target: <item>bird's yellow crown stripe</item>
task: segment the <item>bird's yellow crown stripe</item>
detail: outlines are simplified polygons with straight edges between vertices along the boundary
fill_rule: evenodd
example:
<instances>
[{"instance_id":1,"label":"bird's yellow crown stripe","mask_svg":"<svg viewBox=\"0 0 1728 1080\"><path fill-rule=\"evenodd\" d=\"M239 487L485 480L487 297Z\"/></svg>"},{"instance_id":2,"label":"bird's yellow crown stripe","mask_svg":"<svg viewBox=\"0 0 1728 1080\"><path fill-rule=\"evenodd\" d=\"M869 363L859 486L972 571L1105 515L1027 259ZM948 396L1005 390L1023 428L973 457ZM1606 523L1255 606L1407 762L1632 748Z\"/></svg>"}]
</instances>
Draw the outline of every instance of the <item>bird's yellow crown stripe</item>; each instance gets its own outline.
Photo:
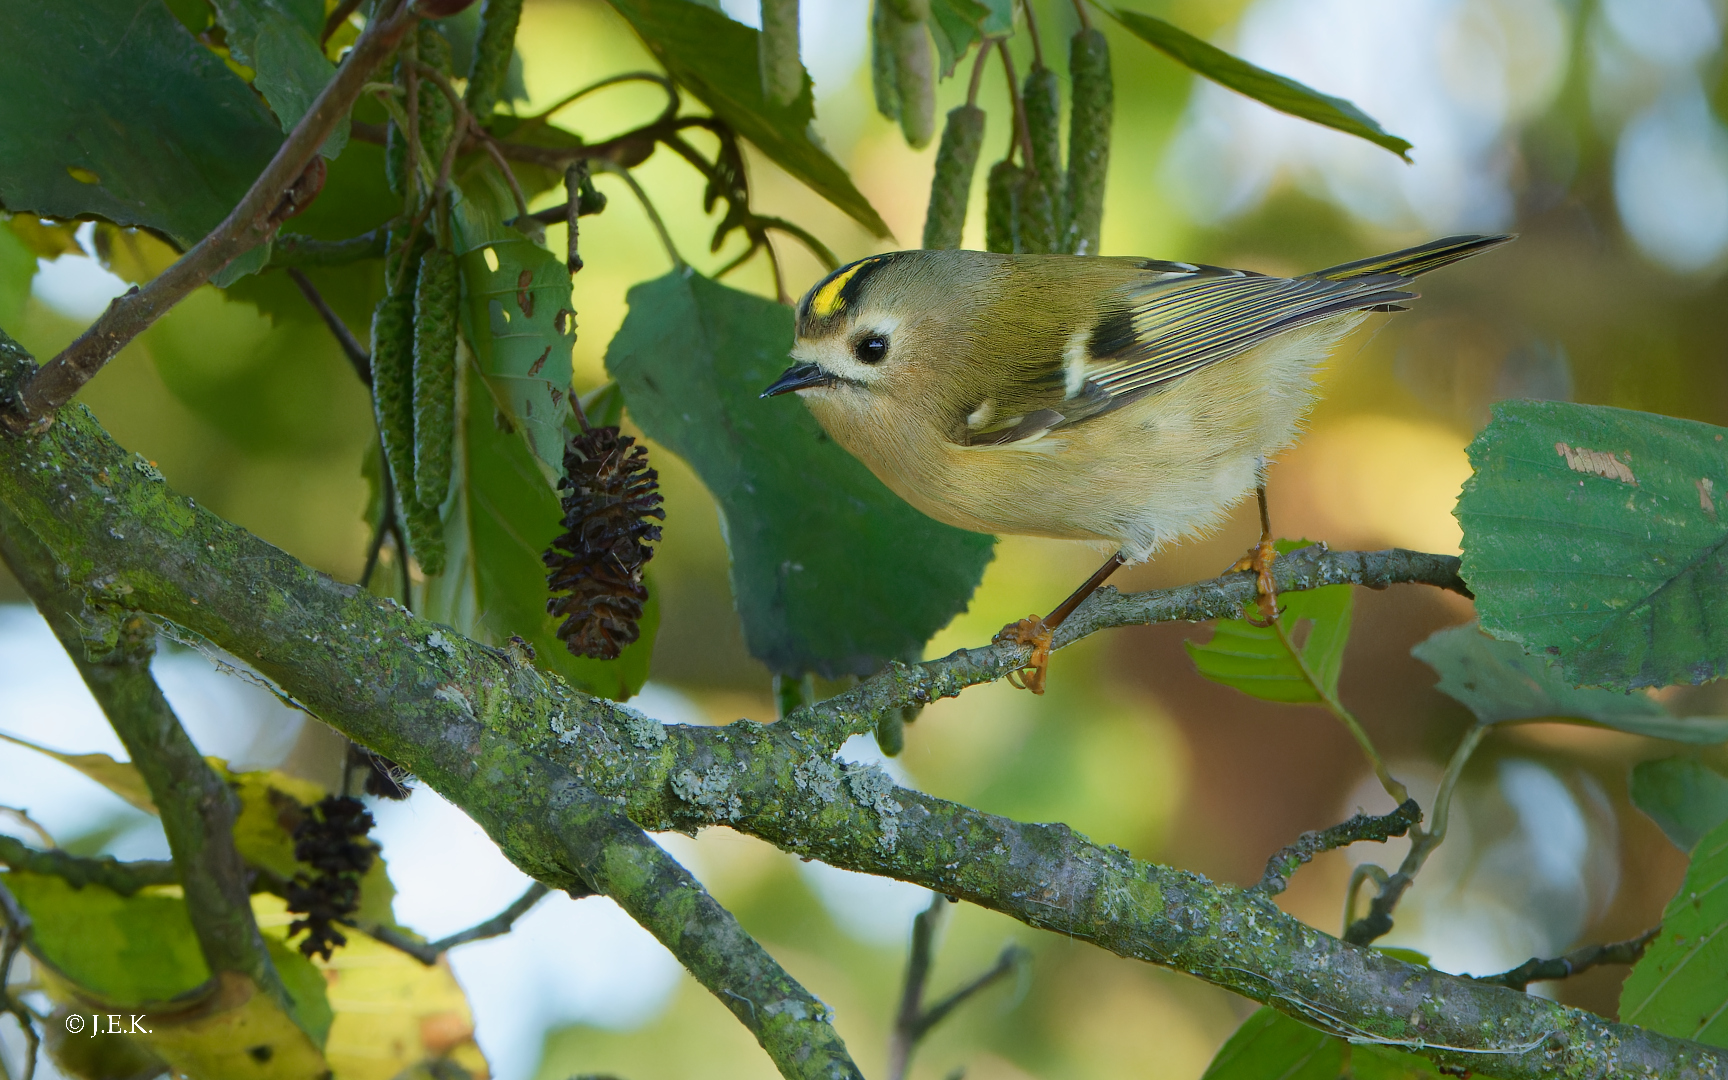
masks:
<instances>
[{"instance_id":1,"label":"bird's yellow crown stripe","mask_svg":"<svg viewBox=\"0 0 1728 1080\"><path fill-rule=\"evenodd\" d=\"M835 274L820 288L812 299L810 307L811 314L818 318L826 318L834 314L842 305L840 294L847 283L861 271L878 260L868 259L859 262Z\"/></svg>"}]
</instances>

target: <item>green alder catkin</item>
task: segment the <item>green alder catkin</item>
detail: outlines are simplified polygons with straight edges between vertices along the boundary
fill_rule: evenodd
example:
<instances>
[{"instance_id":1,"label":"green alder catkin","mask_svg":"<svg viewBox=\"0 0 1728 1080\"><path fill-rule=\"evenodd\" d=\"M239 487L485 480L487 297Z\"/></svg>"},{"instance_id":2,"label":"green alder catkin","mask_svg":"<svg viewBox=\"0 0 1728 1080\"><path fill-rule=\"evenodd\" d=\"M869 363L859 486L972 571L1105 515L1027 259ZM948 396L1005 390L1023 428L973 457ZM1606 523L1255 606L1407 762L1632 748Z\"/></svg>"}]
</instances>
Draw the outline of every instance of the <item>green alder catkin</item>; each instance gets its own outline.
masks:
<instances>
[{"instance_id":1,"label":"green alder catkin","mask_svg":"<svg viewBox=\"0 0 1728 1080\"><path fill-rule=\"evenodd\" d=\"M894 41L894 30L899 21L885 0L877 0L872 10L871 38L872 87L877 110L884 118L898 122L901 111Z\"/></svg>"},{"instance_id":2,"label":"green alder catkin","mask_svg":"<svg viewBox=\"0 0 1728 1080\"><path fill-rule=\"evenodd\" d=\"M386 464L390 471L411 548L425 573L433 575L442 572L444 557L442 529L435 509L428 513L415 496L414 455L413 347L414 343L414 300L412 292L406 290L385 297L375 310L372 327L372 386L376 417Z\"/></svg>"},{"instance_id":3,"label":"green alder catkin","mask_svg":"<svg viewBox=\"0 0 1728 1080\"><path fill-rule=\"evenodd\" d=\"M960 249L971 187L980 153L987 114L976 106L964 104L948 112L936 160L923 236L924 249Z\"/></svg>"},{"instance_id":4,"label":"green alder catkin","mask_svg":"<svg viewBox=\"0 0 1728 1080\"><path fill-rule=\"evenodd\" d=\"M414 469L414 496L428 508L442 505L450 489L455 420L455 367L459 290L455 258L449 250L434 248L422 256L414 297L414 323L412 377Z\"/></svg>"},{"instance_id":5,"label":"green alder catkin","mask_svg":"<svg viewBox=\"0 0 1728 1080\"><path fill-rule=\"evenodd\" d=\"M803 89L804 72L800 60L799 17L799 0L760 0L761 31L758 38L759 62L764 99L770 104L784 107L796 101Z\"/></svg>"},{"instance_id":6,"label":"green alder catkin","mask_svg":"<svg viewBox=\"0 0 1728 1080\"><path fill-rule=\"evenodd\" d=\"M1036 64L1024 79L1022 100L1032 153L1021 203L1020 232L1024 250L1034 253L1056 252L1066 224L1064 178L1061 162L1060 131L1060 86L1055 72Z\"/></svg>"},{"instance_id":7,"label":"green alder catkin","mask_svg":"<svg viewBox=\"0 0 1728 1080\"><path fill-rule=\"evenodd\" d=\"M986 228L986 249L993 252L1008 253L1024 252L1020 237L1021 204L1026 186L1025 171L1018 165L1006 159L993 165L987 177Z\"/></svg>"},{"instance_id":8,"label":"green alder catkin","mask_svg":"<svg viewBox=\"0 0 1728 1080\"><path fill-rule=\"evenodd\" d=\"M895 70L900 110L899 119L904 137L911 147L918 149L928 145L935 131L935 101L936 63L929 34L924 21L904 21L896 18L896 35L894 40Z\"/></svg>"},{"instance_id":9,"label":"green alder catkin","mask_svg":"<svg viewBox=\"0 0 1728 1080\"><path fill-rule=\"evenodd\" d=\"M480 16L481 28L477 39L464 100L470 114L482 123L490 119L495 109L514 51L514 44L524 0L485 0Z\"/></svg>"},{"instance_id":10,"label":"green alder catkin","mask_svg":"<svg viewBox=\"0 0 1728 1080\"><path fill-rule=\"evenodd\" d=\"M417 79L418 90L417 121L422 151L434 162L439 160L449 136L453 120L453 109L442 89L431 80L422 76ZM385 167L386 181L394 195L404 195L406 179L412 175L407 159L407 136L393 121L387 125ZM431 24L422 24L417 32L415 52L419 61L449 75L451 64L450 44ZM394 69L397 85L406 86L405 57Z\"/></svg>"},{"instance_id":11,"label":"green alder catkin","mask_svg":"<svg viewBox=\"0 0 1728 1080\"><path fill-rule=\"evenodd\" d=\"M1071 40L1070 66L1072 94L1067 183L1068 224L1063 249L1074 254L1097 255L1099 246L1113 113L1113 83L1106 37L1101 30L1093 28L1079 30Z\"/></svg>"}]
</instances>

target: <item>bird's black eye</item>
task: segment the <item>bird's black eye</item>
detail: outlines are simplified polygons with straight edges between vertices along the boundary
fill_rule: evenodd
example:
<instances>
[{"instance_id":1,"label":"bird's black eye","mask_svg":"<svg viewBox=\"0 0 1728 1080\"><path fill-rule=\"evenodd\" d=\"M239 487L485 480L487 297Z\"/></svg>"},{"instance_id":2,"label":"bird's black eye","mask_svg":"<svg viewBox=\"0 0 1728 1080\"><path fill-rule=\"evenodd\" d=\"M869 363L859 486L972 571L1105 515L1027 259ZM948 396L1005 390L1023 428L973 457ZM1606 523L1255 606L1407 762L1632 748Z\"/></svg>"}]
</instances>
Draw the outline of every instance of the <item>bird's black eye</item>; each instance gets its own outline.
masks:
<instances>
[{"instance_id":1,"label":"bird's black eye","mask_svg":"<svg viewBox=\"0 0 1728 1080\"><path fill-rule=\"evenodd\" d=\"M874 365L885 359L888 349L888 343L886 338L878 335L870 335L859 340L854 347L854 352L856 359L863 363Z\"/></svg>"}]
</instances>

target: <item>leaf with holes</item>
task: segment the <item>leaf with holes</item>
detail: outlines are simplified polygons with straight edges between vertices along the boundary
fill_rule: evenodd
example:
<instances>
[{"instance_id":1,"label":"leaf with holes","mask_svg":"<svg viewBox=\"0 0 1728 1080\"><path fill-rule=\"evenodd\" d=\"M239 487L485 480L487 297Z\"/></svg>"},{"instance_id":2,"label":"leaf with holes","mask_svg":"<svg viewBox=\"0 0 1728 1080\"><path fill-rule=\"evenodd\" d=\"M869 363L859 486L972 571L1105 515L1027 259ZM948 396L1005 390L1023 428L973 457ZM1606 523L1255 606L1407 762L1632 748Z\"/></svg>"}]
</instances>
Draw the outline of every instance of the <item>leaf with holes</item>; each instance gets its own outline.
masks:
<instances>
[{"instance_id":1,"label":"leaf with holes","mask_svg":"<svg viewBox=\"0 0 1728 1080\"><path fill-rule=\"evenodd\" d=\"M455 217L458 262L461 272L463 329L493 405L522 433L553 488L561 475L576 329L570 274L563 261L516 230L502 224L501 216L483 193L462 202Z\"/></svg>"},{"instance_id":2,"label":"leaf with holes","mask_svg":"<svg viewBox=\"0 0 1728 1080\"><path fill-rule=\"evenodd\" d=\"M1319 703L1322 699L1301 671L1303 663L1330 695L1335 695L1352 619L1352 592L1347 584L1279 595L1280 622L1302 656L1301 665L1285 646L1275 628L1255 626L1245 619L1217 620L1212 638L1204 644L1184 642L1201 675L1262 700L1289 703ZM1308 540L1279 540L1276 545L1280 554L1312 546Z\"/></svg>"},{"instance_id":3,"label":"leaf with holes","mask_svg":"<svg viewBox=\"0 0 1728 1080\"><path fill-rule=\"evenodd\" d=\"M221 222L270 160L283 136L253 92L178 22L161 0L84 0L54 7L50 18L38 4L0 4L0 40L9 43L0 72L0 206L58 219L92 215L122 224L150 227L188 247Z\"/></svg>"},{"instance_id":4,"label":"leaf with holes","mask_svg":"<svg viewBox=\"0 0 1728 1080\"><path fill-rule=\"evenodd\" d=\"M1441 675L1436 688L1468 707L1481 723L1539 719L1577 719L1636 734L1701 745L1728 742L1728 717L1677 717L1645 694L1568 687L1557 666L1544 656L1527 654L1517 644L1492 638L1470 624L1438 631L1412 649L1412 654Z\"/></svg>"},{"instance_id":5,"label":"leaf with holes","mask_svg":"<svg viewBox=\"0 0 1728 1080\"><path fill-rule=\"evenodd\" d=\"M1703 836L1692 851L1692 861L1682 886L1664 913L1661 931L1629 974L1622 988L1619 1010L1620 1021L1674 1036L1728 1047L1728 821Z\"/></svg>"},{"instance_id":6,"label":"leaf with holes","mask_svg":"<svg viewBox=\"0 0 1728 1080\"><path fill-rule=\"evenodd\" d=\"M758 31L734 21L717 9L691 0L611 0L612 6L626 19L676 82L702 100L714 113L781 167L881 238L890 235L887 225L813 133L814 102L807 74L799 95L789 105L773 105L764 100L758 58Z\"/></svg>"},{"instance_id":7,"label":"leaf with holes","mask_svg":"<svg viewBox=\"0 0 1728 1080\"><path fill-rule=\"evenodd\" d=\"M802 403L788 396L762 401L758 394L784 370L794 337L791 308L678 271L630 290L627 318L608 348L606 365L623 392L630 416L648 436L680 455L697 472L719 504L730 551L733 595L750 652L779 674L868 675L888 660L915 657L929 638L965 607L991 556L993 539L937 523L903 502L824 434Z\"/></svg>"},{"instance_id":8,"label":"leaf with holes","mask_svg":"<svg viewBox=\"0 0 1728 1080\"><path fill-rule=\"evenodd\" d=\"M1531 651L1557 656L1567 684L1621 689L1707 681L1728 674L1728 502L1728 429L1623 409L1530 400L1497 405L1492 420L1468 448L1474 474L1464 487L1455 512L1464 530L1462 574L1474 590L1482 629Z\"/></svg>"},{"instance_id":9,"label":"leaf with holes","mask_svg":"<svg viewBox=\"0 0 1728 1080\"><path fill-rule=\"evenodd\" d=\"M547 613L546 569L540 557L562 529L560 500L546 481L543 467L520 436L499 427L495 402L471 360L458 366L465 370L464 394L460 400L454 493L443 509L447 560L445 572L424 582L420 614L494 646L503 646L516 634L534 647L537 666L557 673L591 693L621 701L634 695L647 677L658 620L658 595L652 579L639 637L616 661L571 656L556 635L557 620Z\"/></svg>"},{"instance_id":10,"label":"leaf with holes","mask_svg":"<svg viewBox=\"0 0 1728 1080\"><path fill-rule=\"evenodd\" d=\"M1629 791L1633 804L1654 820L1673 843L1683 851L1690 852L1702 837L1728 819L1728 778L1694 758L1672 757L1638 763L1631 772Z\"/></svg>"},{"instance_id":11,"label":"leaf with holes","mask_svg":"<svg viewBox=\"0 0 1728 1080\"><path fill-rule=\"evenodd\" d=\"M1139 12L1106 8L1125 28L1197 74L1277 110L1367 140L1407 160L1411 142L1386 132L1379 124L1348 100L1326 95L1292 79L1262 69L1208 43L1159 18Z\"/></svg>"}]
</instances>

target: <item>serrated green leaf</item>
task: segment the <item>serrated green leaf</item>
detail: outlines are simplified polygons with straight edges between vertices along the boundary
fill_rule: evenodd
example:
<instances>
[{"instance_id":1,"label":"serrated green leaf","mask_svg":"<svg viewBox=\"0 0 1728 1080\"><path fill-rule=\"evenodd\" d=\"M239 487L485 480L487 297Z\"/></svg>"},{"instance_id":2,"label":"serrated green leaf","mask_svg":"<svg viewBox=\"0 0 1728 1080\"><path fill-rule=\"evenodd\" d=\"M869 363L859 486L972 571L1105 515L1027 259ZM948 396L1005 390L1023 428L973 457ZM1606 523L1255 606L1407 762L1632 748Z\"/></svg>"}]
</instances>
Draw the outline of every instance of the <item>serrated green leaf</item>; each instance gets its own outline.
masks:
<instances>
[{"instance_id":1,"label":"serrated green leaf","mask_svg":"<svg viewBox=\"0 0 1728 1080\"><path fill-rule=\"evenodd\" d=\"M1007 34L1013 27L1013 0L930 0L930 28L937 46L941 78L952 77L958 63L971 47L986 37Z\"/></svg>"},{"instance_id":2,"label":"serrated green leaf","mask_svg":"<svg viewBox=\"0 0 1728 1080\"><path fill-rule=\"evenodd\" d=\"M694 0L611 0L612 6L628 21L673 79L703 101L718 116L780 166L881 238L891 235L889 229L840 164L823 147L811 126L815 108L808 75L798 98L784 106L769 104L763 97L758 56L758 32Z\"/></svg>"},{"instance_id":3,"label":"serrated green leaf","mask_svg":"<svg viewBox=\"0 0 1728 1080\"><path fill-rule=\"evenodd\" d=\"M1495 407L1493 419L1467 449L1475 473L1465 485L1455 513L1464 529L1462 574L1474 590L1482 628L1490 634L1557 657L1569 685L1621 689L1706 681L1728 674L1728 466L1727 430L1696 422L1619 409L1554 402L1506 402Z\"/></svg>"},{"instance_id":4,"label":"serrated green leaf","mask_svg":"<svg viewBox=\"0 0 1728 1080\"><path fill-rule=\"evenodd\" d=\"M1665 1034L1728 1047L1728 932L1728 844L1728 821L1706 834L1692 851L1692 862L1681 888L1664 913L1661 931L1623 983L1619 1012L1620 1020Z\"/></svg>"},{"instance_id":5,"label":"serrated green leaf","mask_svg":"<svg viewBox=\"0 0 1728 1080\"><path fill-rule=\"evenodd\" d=\"M640 625L640 637L614 662L572 656L556 636L557 620L546 613L546 569L540 557L561 530L561 507L539 464L522 437L499 427L497 403L471 361L462 364L464 381L454 494L444 509L447 569L425 583L420 611L424 616L497 647L516 634L533 646L539 667L556 672L591 693L622 701L635 694L647 677L658 618L657 590L649 577L650 598Z\"/></svg>"},{"instance_id":6,"label":"serrated green leaf","mask_svg":"<svg viewBox=\"0 0 1728 1080\"><path fill-rule=\"evenodd\" d=\"M138 809L155 816L157 811L147 786L135 767L128 762L120 762L103 753L74 754L57 751L6 733L0 733L0 739L42 753L82 773Z\"/></svg>"},{"instance_id":7,"label":"serrated green leaf","mask_svg":"<svg viewBox=\"0 0 1728 1080\"><path fill-rule=\"evenodd\" d=\"M1672 757L1638 763L1631 772L1629 793L1633 804L1654 820L1673 843L1683 851L1690 852L1702 837L1728 819L1728 779L1694 758Z\"/></svg>"},{"instance_id":8,"label":"serrated green leaf","mask_svg":"<svg viewBox=\"0 0 1728 1080\"><path fill-rule=\"evenodd\" d=\"M1266 1006L1253 1013L1220 1049L1201 1080L1337 1080L1341 1075L1359 1080L1440 1080L1442 1075L1432 1063L1416 1055L1383 1046L1352 1044L1306 1025ZM1477 1072L1481 1080L1493 1079Z\"/></svg>"},{"instance_id":9,"label":"serrated green leaf","mask_svg":"<svg viewBox=\"0 0 1728 1080\"><path fill-rule=\"evenodd\" d=\"M623 390L630 415L649 437L677 453L695 469L720 505L731 556L731 582L748 649L777 673L869 674L887 660L912 656L966 604L992 554L992 538L936 523L894 496L858 462L826 437L801 402L787 397L759 401L759 393L784 370L793 340L793 310L684 271L632 288L625 322L607 349L607 368Z\"/></svg>"},{"instance_id":10,"label":"serrated green leaf","mask_svg":"<svg viewBox=\"0 0 1728 1080\"><path fill-rule=\"evenodd\" d=\"M1412 653L1442 676L1435 687L1469 708L1481 723L1548 718L1585 720L1630 733L1702 745L1728 741L1728 717L1674 717L1659 703L1643 694L1572 688L1565 683L1557 666L1544 656L1527 654L1517 644L1488 637L1472 623L1439 631L1412 649Z\"/></svg>"},{"instance_id":11,"label":"serrated green leaf","mask_svg":"<svg viewBox=\"0 0 1728 1080\"><path fill-rule=\"evenodd\" d=\"M1200 675L1263 700L1287 703L1319 703L1322 699L1310 684L1273 627L1258 627L1243 619L1217 620L1212 638L1206 644L1184 643ZM1304 663L1330 695L1335 695L1352 619L1352 593L1349 585L1341 585L1279 595L1280 623L1299 647ZM1280 554L1310 546L1310 540L1279 540L1276 545Z\"/></svg>"},{"instance_id":12,"label":"serrated green leaf","mask_svg":"<svg viewBox=\"0 0 1728 1080\"><path fill-rule=\"evenodd\" d=\"M463 200L454 216L457 253L461 272L463 331L493 400L524 437L543 467L545 481L554 487L561 476L576 330L570 273L561 259L503 223L482 197Z\"/></svg>"},{"instance_id":13,"label":"serrated green leaf","mask_svg":"<svg viewBox=\"0 0 1728 1080\"><path fill-rule=\"evenodd\" d=\"M1139 12L1106 8L1126 29L1200 75L1274 109L1361 138L1390 151L1407 161L1411 142L1386 132L1379 124L1348 100L1326 95L1292 79L1262 69L1208 43L1159 18Z\"/></svg>"},{"instance_id":14,"label":"serrated green leaf","mask_svg":"<svg viewBox=\"0 0 1728 1080\"><path fill-rule=\"evenodd\" d=\"M254 85L276 114L283 132L291 131L336 70L318 43L323 24L323 4L318 0L211 0L233 58L255 70ZM320 149L324 158L336 158L348 141L349 121L344 116Z\"/></svg>"},{"instance_id":15,"label":"serrated green leaf","mask_svg":"<svg viewBox=\"0 0 1728 1080\"><path fill-rule=\"evenodd\" d=\"M37 4L0 4L0 41L7 42L7 59L0 70L0 206L61 219L95 215L117 223L155 228L188 247L222 221L269 161L281 140L280 131L250 89L178 22L161 0L89 0L56 7L49 18Z\"/></svg>"}]
</instances>

